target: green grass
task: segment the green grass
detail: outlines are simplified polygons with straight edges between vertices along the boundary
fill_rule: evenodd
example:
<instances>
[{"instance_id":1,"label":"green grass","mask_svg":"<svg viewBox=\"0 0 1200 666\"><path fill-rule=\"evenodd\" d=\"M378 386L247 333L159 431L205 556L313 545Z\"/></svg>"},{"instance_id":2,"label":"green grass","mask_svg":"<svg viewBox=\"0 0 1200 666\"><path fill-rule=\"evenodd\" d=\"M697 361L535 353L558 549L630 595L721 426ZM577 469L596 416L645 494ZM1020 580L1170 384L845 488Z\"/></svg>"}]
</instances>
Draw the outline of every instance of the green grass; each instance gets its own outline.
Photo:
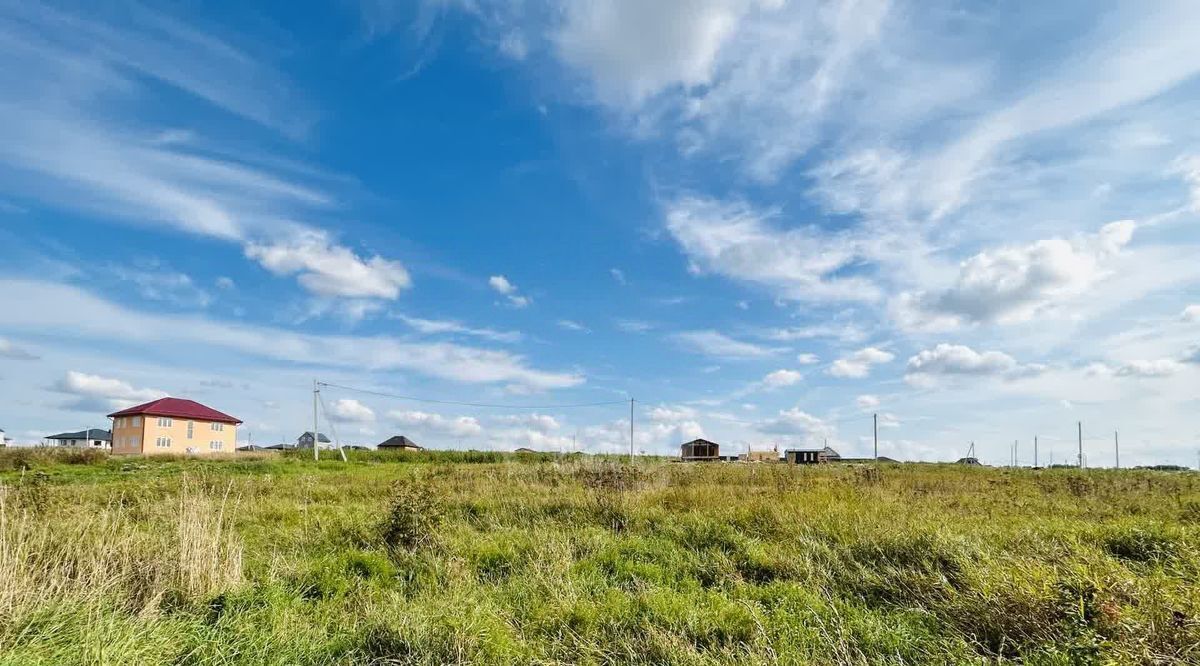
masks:
<instances>
[{"instance_id":1,"label":"green grass","mask_svg":"<svg viewBox=\"0 0 1200 666\"><path fill-rule=\"evenodd\" d=\"M0 453L0 664L649 664L1200 663L1200 474L1144 471L1006 470L927 465L788 467L780 465L686 465L661 461L623 462L582 457L506 456L488 453L356 454L349 463L289 456L214 460L116 458L12 450Z\"/></svg>"}]
</instances>

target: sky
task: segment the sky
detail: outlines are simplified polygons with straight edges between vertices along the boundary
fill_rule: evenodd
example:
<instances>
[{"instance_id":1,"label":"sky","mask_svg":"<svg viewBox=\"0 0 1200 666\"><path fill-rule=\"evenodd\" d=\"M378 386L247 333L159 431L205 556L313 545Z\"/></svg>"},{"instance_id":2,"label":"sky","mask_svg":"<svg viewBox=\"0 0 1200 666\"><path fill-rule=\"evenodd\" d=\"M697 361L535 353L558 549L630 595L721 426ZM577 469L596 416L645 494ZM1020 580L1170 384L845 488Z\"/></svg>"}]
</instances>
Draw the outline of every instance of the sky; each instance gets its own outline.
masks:
<instances>
[{"instance_id":1,"label":"sky","mask_svg":"<svg viewBox=\"0 0 1200 666\"><path fill-rule=\"evenodd\" d=\"M1079 425L1088 466L1112 466L1117 431L1122 464L1197 464L1200 449L1200 52L1200 3L703 0L428 0L309 3L47 3L0 0L0 428L21 444L64 430L106 426L108 412L166 395L195 399L244 420L239 440L276 444L311 428L313 381L321 381L321 422L343 443L373 444L400 433L433 448L628 452L631 397L636 451L669 455L695 436L720 442L724 453L831 445L845 456L873 455L873 418L878 418L878 454L906 460L954 460L974 448L985 463L1032 462L1035 435L1041 463L1075 461Z\"/></svg>"}]
</instances>

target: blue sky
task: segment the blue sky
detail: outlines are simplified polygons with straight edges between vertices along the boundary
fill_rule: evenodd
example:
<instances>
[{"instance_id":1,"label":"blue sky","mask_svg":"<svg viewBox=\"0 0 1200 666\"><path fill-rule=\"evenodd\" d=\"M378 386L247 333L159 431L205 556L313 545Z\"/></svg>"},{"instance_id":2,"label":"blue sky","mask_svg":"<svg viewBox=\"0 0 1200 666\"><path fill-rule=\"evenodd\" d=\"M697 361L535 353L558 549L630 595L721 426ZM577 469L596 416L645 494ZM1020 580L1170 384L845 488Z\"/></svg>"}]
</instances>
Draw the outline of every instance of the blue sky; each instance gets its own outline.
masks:
<instances>
[{"instance_id":1,"label":"blue sky","mask_svg":"<svg viewBox=\"0 0 1200 666\"><path fill-rule=\"evenodd\" d=\"M386 393L460 402L548 406L636 399L637 449L661 454L700 434L736 450L831 443L847 455L869 454L872 413L880 414L880 454L909 459L953 459L974 440L984 460L1006 462L1014 439L1030 463L1033 437L1059 462L1074 451L1075 422L1083 420L1090 465L1112 464L1111 432L1121 430L1123 463L1196 461L1200 363L1200 145L1199 8L1193 2L1005 4L750 0L522 2L365 0L316 6L228 3L0 3L0 425L17 441L104 423L108 411L165 394L194 398L246 420L240 436L264 443L293 438L308 425L312 379ZM628 407L509 409L421 403L331 388L323 393L341 440L372 443L401 432L435 447L615 451L628 447Z\"/></svg>"}]
</instances>

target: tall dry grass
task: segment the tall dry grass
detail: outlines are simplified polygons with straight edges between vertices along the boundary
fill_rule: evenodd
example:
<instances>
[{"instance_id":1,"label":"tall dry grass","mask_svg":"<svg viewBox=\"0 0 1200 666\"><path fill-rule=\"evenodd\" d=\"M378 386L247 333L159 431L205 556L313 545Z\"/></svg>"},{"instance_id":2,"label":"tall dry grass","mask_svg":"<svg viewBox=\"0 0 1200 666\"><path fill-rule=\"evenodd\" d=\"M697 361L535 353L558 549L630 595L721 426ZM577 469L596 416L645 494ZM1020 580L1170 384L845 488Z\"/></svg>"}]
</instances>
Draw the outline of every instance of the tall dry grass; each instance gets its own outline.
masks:
<instances>
[{"instance_id":1,"label":"tall dry grass","mask_svg":"<svg viewBox=\"0 0 1200 666\"><path fill-rule=\"evenodd\" d=\"M195 482L184 481L173 511L135 515L131 508L115 501L100 507L80 507L69 522L42 520L40 505L22 502L22 487L0 486L0 623L14 622L42 608L65 602L87 605L115 605L140 614L154 613L166 598L184 602L200 600L234 587L242 580L242 544L230 527L229 512L233 509L227 491L218 498Z\"/></svg>"}]
</instances>

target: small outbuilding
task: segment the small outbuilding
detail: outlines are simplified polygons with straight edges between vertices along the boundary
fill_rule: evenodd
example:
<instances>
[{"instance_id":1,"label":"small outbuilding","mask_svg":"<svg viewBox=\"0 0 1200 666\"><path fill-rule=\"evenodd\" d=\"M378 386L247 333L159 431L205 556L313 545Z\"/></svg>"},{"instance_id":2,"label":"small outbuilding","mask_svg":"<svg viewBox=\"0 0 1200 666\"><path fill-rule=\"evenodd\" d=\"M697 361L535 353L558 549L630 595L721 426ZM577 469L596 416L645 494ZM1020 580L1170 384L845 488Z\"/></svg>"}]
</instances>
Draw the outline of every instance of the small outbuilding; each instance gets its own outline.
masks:
<instances>
[{"instance_id":1,"label":"small outbuilding","mask_svg":"<svg viewBox=\"0 0 1200 666\"><path fill-rule=\"evenodd\" d=\"M789 464L817 464L841 461L840 453L827 446L820 449L791 449L785 450L784 455L785 462Z\"/></svg>"},{"instance_id":2,"label":"small outbuilding","mask_svg":"<svg viewBox=\"0 0 1200 666\"><path fill-rule=\"evenodd\" d=\"M958 459L955 464L973 466L982 466L982 463L976 457L971 456Z\"/></svg>"},{"instance_id":3,"label":"small outbuilding","mask_svg":"<svg viewBox=\"0 0 1200 666\"><path fill-rule=\"evenodd\" d=\"M681 459L684 461L715 461L721 459L718 444L704 439L696 439L681 445Z\"/></svg>"},{"instance_id":4,"label":"small outbuilding","mask_svg":"<svg viewBox=\"0 0 1200 666\"><path fill-rule=\"evenodd\" d=\"M412 451L421 451L425 449L405 436L401 435L397 435L392 437L377 445L377 449Z\"/></svg>"}]
</instances>

